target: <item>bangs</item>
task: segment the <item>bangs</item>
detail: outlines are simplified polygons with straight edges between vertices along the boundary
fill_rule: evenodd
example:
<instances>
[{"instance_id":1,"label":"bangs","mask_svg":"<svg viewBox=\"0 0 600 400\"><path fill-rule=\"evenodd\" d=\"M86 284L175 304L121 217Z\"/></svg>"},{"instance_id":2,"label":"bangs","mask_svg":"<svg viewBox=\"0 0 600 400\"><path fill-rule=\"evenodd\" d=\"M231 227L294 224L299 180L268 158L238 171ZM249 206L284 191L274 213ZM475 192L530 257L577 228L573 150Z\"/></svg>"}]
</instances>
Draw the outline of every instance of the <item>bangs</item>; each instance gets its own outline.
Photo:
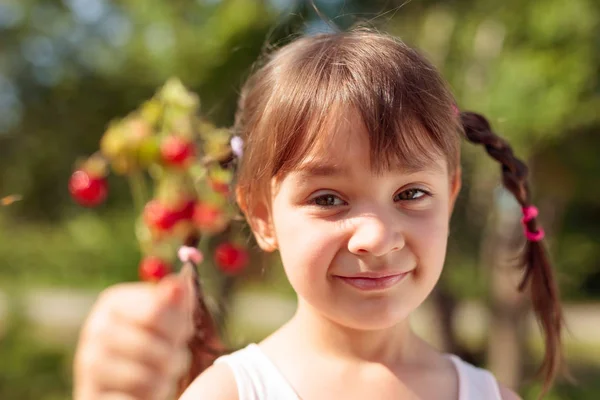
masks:
<instances>
[{"instance_id":1,"label":"bangs","mask_svg":"<svg viewBox=\"0 0 600 400\"><path fill-rule=\"evenodd\" d=\"M384 127L380 124L367 124L374 117L366 110L359 110L355 104L347 105L335 105L331 107L329 114L323 117L314 116L301 136L297 135L294 140L289 142L286 151L289 156L282 159L281 167L272 175L282 179L288 173L296 170L307 159L327 160L340 149L333 149L341 143L350 142L350 138L338 140L340 136L349 136L354 130L339 129L339 126L349 126L349 119L355 124L364 124L368 137L370 171L376 175L395 170L417 171L432 165L440 158L446 158L446 150L443 143L439 143L426 131L421 122L413 118L404 118L394 115L395 119L389 128Z\"/></svg>"},{"instance_id":2,"label":"bangs","mask_svg":"<svg viewBox=\"0 0 600 400\"><path fill-rule=\"evenodd\" d=\"M257 199L268 199L273 178L280 179L300 166L304 159L313 155L327 158L334 138L331 132L345 133L331 127L351 115L358 114L368 133L369 154L371 170L376 173L402 168L413 170L422 168L441 156L445 159L450 173L458 167L461 128L459 119L454 111L454 100L444 81L434 67L422 56L402 42L391 37L366 31L352 31L347 33L325 34L301 38L273 53L247 82L241 94L235 129L243 137L246 149L241 163L238 187L243 207L249 206Z\"/></svg>"},{"instance_id":3,"label":"bangs","mask_svg":"<svg viewBox=\"0 0 600 400\"><path fill-rule=\"evenodd\" d=\"M453 100L437 72L412 50L387 37L378 37L378 42L366 47L363 39L361 46L353 46L354 35L328 36L307 38L313 43L301 52L282 52L278 58L289 59L279 66L275 83L261 125L270 130L273 140L270 176L280 178L292 171L308 156L318 154L326 157L331 148L333 126L340 123L351 113L358 113L368 133L371 170L376 174L400 167L412 170L422 168L441 156L447 159L450 171L458 163L459 149L459 135L458 122L453 112Z\"/></svg>"}]
</instances>

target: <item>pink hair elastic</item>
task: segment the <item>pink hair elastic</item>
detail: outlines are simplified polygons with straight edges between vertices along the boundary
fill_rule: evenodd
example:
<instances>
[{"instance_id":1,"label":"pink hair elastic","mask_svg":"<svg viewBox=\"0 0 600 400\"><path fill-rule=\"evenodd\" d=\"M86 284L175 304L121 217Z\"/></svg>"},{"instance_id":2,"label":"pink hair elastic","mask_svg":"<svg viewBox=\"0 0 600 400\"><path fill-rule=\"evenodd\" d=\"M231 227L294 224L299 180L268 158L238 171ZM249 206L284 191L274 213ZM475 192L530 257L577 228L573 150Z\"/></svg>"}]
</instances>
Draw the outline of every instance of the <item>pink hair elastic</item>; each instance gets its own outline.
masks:
<instances>
[{"instance_id":1,"label":"pink hair elastic","mask_svg":"<svg viewBox=\"0 0 600 400\"><path fill-rule=\"evenodd\" d=\"M539 228L536 232L530 232L526 224L537 217L539 213L537 207L533 206L525 206L527 207L522 207L523 217L521 220L525 230L525 235L528 241L535 242L541 241L545 237L545 233L543 229Z\"/></svg>"},{"instance_id":2,"label":"pink hair elastic","mask_svg":"<svg viewBox=\"0 0 600 400\"><path fill-rule=\"evenodd\" d=\"M203 260L203 256L201 252L197 248L188 246L181 246L178 251L178 256L181 262L185 263L190 261L196 264L200 264Z\"/></svg>"},{"instance_id":3,"label":"pink hair elastic","mask_svg":"<svg viewBox=\"0 0 600 400\"><path fill-rule=\"evenodd\" d=\"M525 232L526 238L527 236L528 241L535 242L541 241L545 236L545 233L543 229L539 228L536 232L530 232L530 231L526 229Z\"/></svg>"},{"instance_id":4,"label":"pink hair elastic","mask_svg":"<svg viewBox=\"0 0 600 400\"><path fill-rule=\"evenodd\" d=\"M539 213L538 209L534 206L524 206L526 207L522 207L522 211L523 215L522 222L524 224L532 220L537 217Z\"/></svg>"}]
</instances>

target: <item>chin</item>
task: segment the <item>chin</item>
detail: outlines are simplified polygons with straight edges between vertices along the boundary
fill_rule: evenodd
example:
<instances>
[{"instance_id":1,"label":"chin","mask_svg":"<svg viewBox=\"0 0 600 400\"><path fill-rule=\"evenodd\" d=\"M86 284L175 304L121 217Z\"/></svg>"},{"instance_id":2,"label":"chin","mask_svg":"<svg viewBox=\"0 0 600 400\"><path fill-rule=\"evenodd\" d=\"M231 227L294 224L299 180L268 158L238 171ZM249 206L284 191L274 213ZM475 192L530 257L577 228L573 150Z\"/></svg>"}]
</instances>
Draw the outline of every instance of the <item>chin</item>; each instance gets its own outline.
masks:
<instances>
[{"instance_id":1,"label":"chin","mask_svg":"<svg viewBox=\"0 0 600 400\"><path fill-rule=\"evenodd\" d=\"M347 313L343 313L337 318L331 318L342 325L352 329L368 331L369 330L383 330L391 328L408 319L413 309L391 305L389 306L382 306L374 307L370 309L366 307L359 309L355 309Z\"/></svg>"}]
</instances>

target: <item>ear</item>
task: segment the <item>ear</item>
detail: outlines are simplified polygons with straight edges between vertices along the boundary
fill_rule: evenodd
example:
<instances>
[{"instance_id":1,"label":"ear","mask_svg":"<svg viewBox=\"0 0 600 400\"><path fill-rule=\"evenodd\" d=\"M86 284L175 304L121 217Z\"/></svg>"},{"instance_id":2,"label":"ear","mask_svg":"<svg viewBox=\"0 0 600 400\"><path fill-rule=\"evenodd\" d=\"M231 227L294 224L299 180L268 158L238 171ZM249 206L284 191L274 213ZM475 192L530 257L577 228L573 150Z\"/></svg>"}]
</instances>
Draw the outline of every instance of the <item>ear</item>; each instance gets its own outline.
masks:
<instances>
[{"instance_id":1,"label":"ear","mask_svg":"<svg viewBox=\"0 0 600 400\"><path fill-rule=\"evenodd\" d=\"M257 242L263 251L272 252L277 249L277 242L270 211L266 204L261 202L261 203L254 206L250 214L247 215L253 233Z\"/></svg>"},{"instance_id":2,"label":"ear","mask_svg":"<svg viewBox=\"0 0 600 400\"><path fill-rule=\"evenodd\" d=\"M451 178L450 185L449 208L450 214L452 214L456 200L460 191L462 184L462 170L460 166L458 166L455 171Z\"/></svg>"},{"instance_id":3,"label":"ear","mask_svg":"<svg viewBox=\"0 0 600 400\"><path fill-rule=\"evenodd\" d=\"M236 189L236 199L249 224L255 238L258 244L263 251L272 252L277 249L277 244L275 232L273 227L270 209L264 200L254 205L249 209L245 198L239 189Z\"/></svg>"}]
</instances>

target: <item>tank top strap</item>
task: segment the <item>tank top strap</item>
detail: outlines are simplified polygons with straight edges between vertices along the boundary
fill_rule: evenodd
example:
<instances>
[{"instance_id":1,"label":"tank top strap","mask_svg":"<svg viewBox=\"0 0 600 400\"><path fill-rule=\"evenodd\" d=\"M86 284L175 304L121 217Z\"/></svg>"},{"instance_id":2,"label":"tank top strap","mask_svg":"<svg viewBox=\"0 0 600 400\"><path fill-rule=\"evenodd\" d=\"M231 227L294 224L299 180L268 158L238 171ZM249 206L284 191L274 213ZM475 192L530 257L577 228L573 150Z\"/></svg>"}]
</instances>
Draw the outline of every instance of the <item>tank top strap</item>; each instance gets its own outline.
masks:
<instances>
[{"instance_id":1,"label":"tank top strap","mask_svg":"<svg viewBox=\"0 0 600 400\"><path fill-rule=\"evenodd\" d=\"M495 377L488 371L484 369L476 367L464 361L456 355L448 354L449 357L455 366L458 375L459 383L459 400L477 400L481 399L492 400L502 400L501 397L498 383Z\"/></svg>"},{"instance_id":2,"label":"tank top strap","mask_svg":"<svg viewBox=\"0 0 600 400\"><path fill-rule=\"evenodd\" d=\"M222 356L215 360L215 364L220 363L225 363L232 370L237 386L239 400L299 400L299 398L294 390L271 360L265 355L257 344L252 343L244 348L227 355Z\"/></svg>"}]
</instances>

